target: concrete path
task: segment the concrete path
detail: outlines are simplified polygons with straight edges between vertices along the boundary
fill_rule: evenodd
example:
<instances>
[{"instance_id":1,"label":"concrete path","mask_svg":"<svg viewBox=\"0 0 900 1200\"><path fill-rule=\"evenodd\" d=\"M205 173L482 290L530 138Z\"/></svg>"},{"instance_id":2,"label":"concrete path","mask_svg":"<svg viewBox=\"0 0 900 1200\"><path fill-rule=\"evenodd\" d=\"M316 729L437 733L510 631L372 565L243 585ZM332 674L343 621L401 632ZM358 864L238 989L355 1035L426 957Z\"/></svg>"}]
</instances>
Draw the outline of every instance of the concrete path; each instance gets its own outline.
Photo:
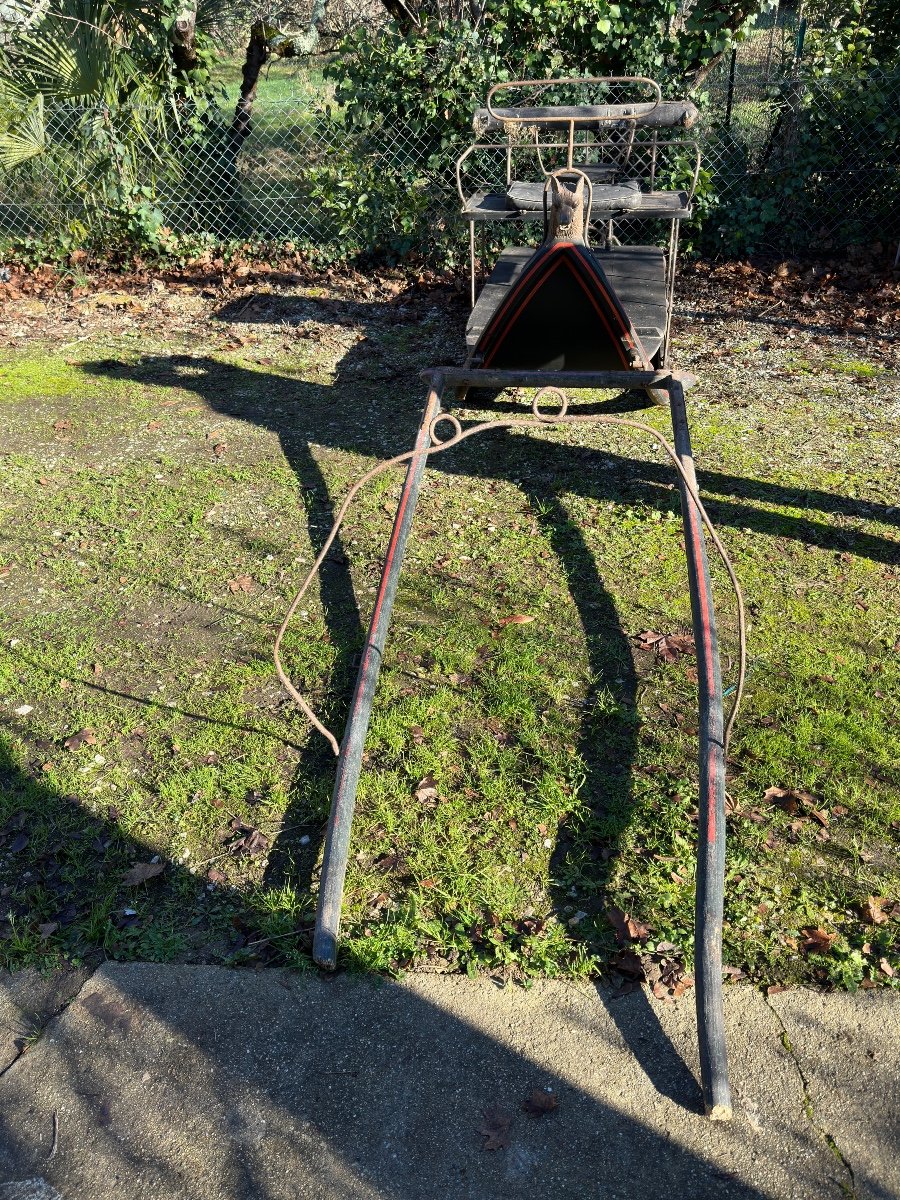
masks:
<instances>
[{"instance_id":1,"label":"concrete path","mask_svg":"<svg viewBox=\"0 0 900 1200\"><path fill-rule=\"evenodd\" d=\"M751 988L727 988L726 1017L737 1111L732 1125L711 1124L700 1114L693 1009L690 1001L661 1006L640 991L616 1000L591 988L555 983L503 990L486 981L418 975L400 984L343 975L333 979L204 967L108 964L89 977L40 980L26 974L0 979L0 1065L0 1200L300 1200L461 1200L639 1198L670 1200L856 1197L877 1200L900 1197L900 1111L895 1069L900 1037L900 997L882 992L826 997L795 990L766 998Z\"/></svg>"}]
</instances>

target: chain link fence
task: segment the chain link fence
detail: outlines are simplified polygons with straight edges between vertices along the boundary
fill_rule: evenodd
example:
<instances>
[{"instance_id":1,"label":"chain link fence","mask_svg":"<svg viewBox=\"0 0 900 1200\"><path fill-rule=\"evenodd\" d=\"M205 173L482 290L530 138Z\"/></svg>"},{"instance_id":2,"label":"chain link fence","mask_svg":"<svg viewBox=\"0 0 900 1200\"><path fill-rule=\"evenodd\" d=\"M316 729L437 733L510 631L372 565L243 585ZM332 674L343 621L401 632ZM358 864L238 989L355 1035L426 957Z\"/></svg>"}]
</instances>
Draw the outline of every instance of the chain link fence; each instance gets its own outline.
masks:
<instances>
[{"instance_id":1,"label":"chain link fence","mask_svg":"<svg viewBox=\"0 0 900 1200\"><path fill-rule=\"evenodd\" d=\"M306 88L284 99L256 101L249 136L237 138L229 108L213 109L186 127L154 129L149 114L64 108L47 112L47 148L43 154L0 177L0 240L17 246L47 242L74 248L125 239L163 245L183 235L215 241L292 242L299 248L334 257L362 252L401 254L412 251L445 261L463 250L453 163L464 146L442 145L439 134L390 124L362 130L349 127L327 96ZM900 234L900 69L855 77L806 79L797 64L797 31L781 21L760 32L720 66L703 87L700 126L689 133L700 141L704 161L695 219L688 234L695 246L717 251L824 251L861 243L895 244ZM126 162L115 157L117 122L136 122L149 131L144 152Z\"/></svg>"}]
</instances>

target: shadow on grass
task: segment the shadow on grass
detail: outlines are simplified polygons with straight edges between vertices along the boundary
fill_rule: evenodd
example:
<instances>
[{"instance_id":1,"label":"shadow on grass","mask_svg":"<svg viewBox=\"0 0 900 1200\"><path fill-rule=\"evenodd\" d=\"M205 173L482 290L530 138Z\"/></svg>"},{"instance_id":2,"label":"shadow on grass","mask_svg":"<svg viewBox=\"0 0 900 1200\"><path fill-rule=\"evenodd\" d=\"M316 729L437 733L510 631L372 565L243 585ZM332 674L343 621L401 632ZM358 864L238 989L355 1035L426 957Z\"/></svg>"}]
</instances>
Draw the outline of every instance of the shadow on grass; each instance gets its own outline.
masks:
<instances>
[{"instance_id":1,"label":"shadow on grass","mask_svg":"<svg viewBox=\"0 0 900 1200\"><path fill-rule=\"evenodd\" d=\"M567 879L576 871L588 880L598 911L604 907L604 887L632 813L632 765L637 742L636 681L630 645L618 621L613 594L601 578L590 549L562 506L560 495L569 491L599 501L620 499L670 507L675 473L665 465L547 442L538 437L497 433L432 460L428 468L450 474L516 481L531 502L567 578L588 645L593 688L586 707L602 692L614 698L613 715L585 721L578 750L589 771L581 794L592 815L582 833L559 840L550 870L557 881L555 904L561 915L565 912ZM214 410L274 432L301 486L319 501L309 533L316 551L333 518L334 504L312 448L317 446L382 457L410 447L424 397L409 363L392 372L364 341L343 356L336 379L327 385L269 376L207 357L155 356L132 365L84 364L86 372L191 390ZM845 532L811 517L768 512L764 505L778 505L899 524L900 516L887 506L851 500L814 489L795 488L701 469L701 487L715 522L841 551L851 546L856 554L893 563L897 543L874 534ZM315 839L304 846L287 831L309 826L311 796L320 798L330 790L335 760L322 741L313 738L303 751L291 792L295 798L284 817L285 831L270 855L265 881L273 886L288 880L300 890L312 890L320 846ZM364 630L346 559L338 537L321 572L321 591L328 629L339 658L329 688L347 699ZM327 312L342 324L378 325L383 306L329 302ZM363 386L367 373L409 380L408 388ZM667 1077L681 1080L667 1092L693 1108L697 1093L687 1097L685 1078L667 1069ZM289 309L273 301L270 315L251 319L283 320ZM342 729L345 709L332 715L333 727ZM648 1004L647 1021L656 1021Z\"/></svg>"}]
</instances>

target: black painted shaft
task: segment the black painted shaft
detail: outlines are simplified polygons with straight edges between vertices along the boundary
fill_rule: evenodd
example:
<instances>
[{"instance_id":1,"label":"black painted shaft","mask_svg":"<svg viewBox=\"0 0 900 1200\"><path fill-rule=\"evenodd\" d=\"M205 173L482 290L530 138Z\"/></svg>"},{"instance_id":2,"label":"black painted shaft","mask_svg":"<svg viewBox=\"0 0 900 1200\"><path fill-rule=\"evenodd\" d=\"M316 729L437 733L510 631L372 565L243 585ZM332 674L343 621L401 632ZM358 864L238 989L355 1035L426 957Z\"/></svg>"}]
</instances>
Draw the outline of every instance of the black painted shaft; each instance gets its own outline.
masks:
<instances>
[{"instance_id":1,"label":"black painted shaft","mask_svg":"<svg viewBox=\"0 0 900 1200\"><path fill-rule=\"evenodd\" d=\"M416 456L409 462L358 673L350 711L340 752L324 851L313 946L313 957L317 964L331 971L336 967L341 906L348 858L350 834L365 742L395 597L427 457ZM443 378L437 373L432 379L415 449L426 450L430 443L429 428L440 409Z\"/></svg>"},{"instance_id":2,"label":"black painted shaft","mask_svg":"<svg viewBox=\"0 0 900 1200\"><path fill-rule=\"evenodd\" d=\"M679 476L699 685L699 805L695 916L695 988L702 1090L706 1111L711 1118L729 1120L732 1113L724 1025L722 976L722 934L725 864L725 758L722 683L714 611L702 519ZM669 388L674 444L682 466L696 491L696 482L683 387L673 378Z\"/></svg>"}]
</instances>

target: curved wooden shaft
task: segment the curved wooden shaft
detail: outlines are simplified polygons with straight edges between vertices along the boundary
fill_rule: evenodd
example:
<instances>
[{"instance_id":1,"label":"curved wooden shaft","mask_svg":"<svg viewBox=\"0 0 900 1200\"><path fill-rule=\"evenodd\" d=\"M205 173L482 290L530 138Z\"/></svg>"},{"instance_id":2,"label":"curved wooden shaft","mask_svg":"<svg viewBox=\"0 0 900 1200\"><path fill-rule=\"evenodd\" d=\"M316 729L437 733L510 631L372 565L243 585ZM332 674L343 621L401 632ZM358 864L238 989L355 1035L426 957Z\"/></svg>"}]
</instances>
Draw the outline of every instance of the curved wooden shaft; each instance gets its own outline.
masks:
<instances>
[{"instance_id":1,"label":"curved wooden shaft","mask_svg":"<svg viewBox=\"0 0 900 1200\"><path fill-rule=\"evenodd\" d=\"M722 932L725 862L725 764L722 684L713 604L702 521L679 476L699 684L699 805L695 922L695 983L702 1090L707 1113L712 1119L729 1120L732 1114L724 1026L722 982ZM693 487L696 483L683 388L674 378L669 389L675 449Z\"/></svg>"},{"instance_id":2,"label":"curved wooden shaft","mask_svg":"<svg viewBox=\"0 0 900 1200\"><path fill-rule=\"evenodd\" d=\"M341 906L348 858L350 834L362 761L363 751L399 578L426 462L426 457L415 457L409 462L360 665L339 758L324 851L313 946L313 957L316 963L330 971L336 967ZM416 451L427 449L430 443L429 428L440 407L443 379L438 373L432 381L415 446Z\"/></svg>"}]
</instances>

